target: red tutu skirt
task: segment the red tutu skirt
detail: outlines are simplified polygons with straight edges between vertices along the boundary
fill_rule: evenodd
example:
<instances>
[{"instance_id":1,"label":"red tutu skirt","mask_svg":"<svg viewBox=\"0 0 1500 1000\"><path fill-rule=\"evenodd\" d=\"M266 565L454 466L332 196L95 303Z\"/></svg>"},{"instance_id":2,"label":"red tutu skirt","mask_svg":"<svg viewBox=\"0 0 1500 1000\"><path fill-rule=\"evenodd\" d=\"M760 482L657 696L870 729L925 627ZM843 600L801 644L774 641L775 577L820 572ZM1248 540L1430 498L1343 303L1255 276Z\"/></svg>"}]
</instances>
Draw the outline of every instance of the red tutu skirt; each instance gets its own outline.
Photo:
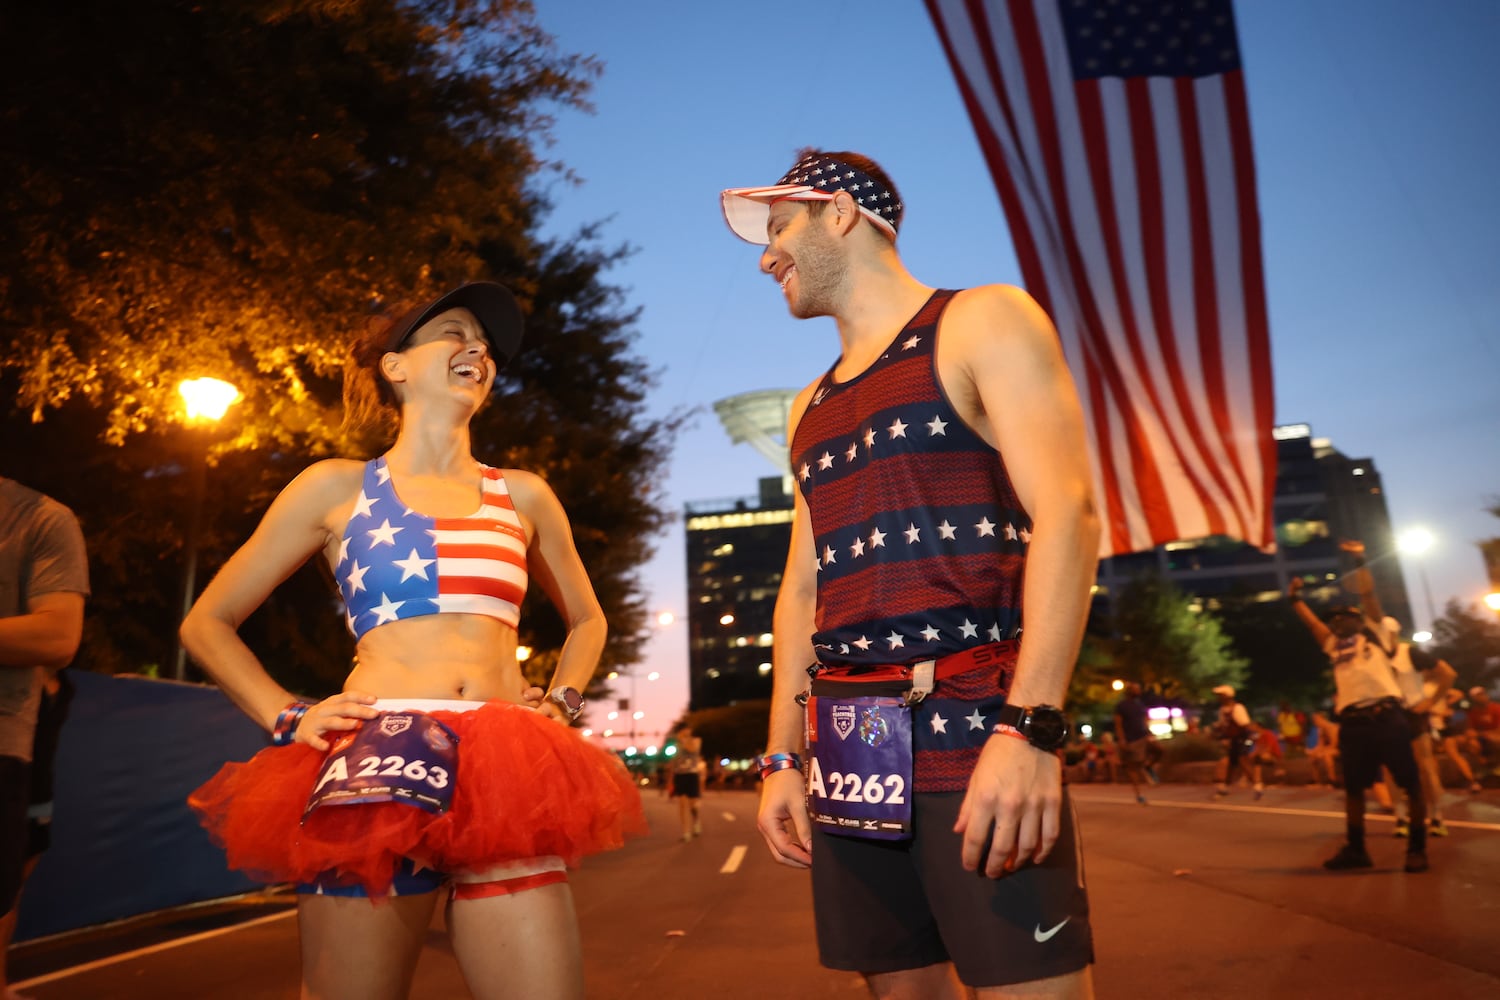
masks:
<instances>
[{"instance_id":1,"label":"red tutu skirt","mask_svg":"<svg viewBox=\"0 0 1500 1000\"><path fill-rule=\"evenodd\" d=\"M646 825L636 785L622 764L611 754L586 742L581 736L529 708L495 701L472 711L427 711L458 735L458 773L449 810L440 815L400 802L324 806L302 817L327 754L302 744L268 748L244 763L228 763L187 800L214 841L225 850L229 866L267 883L324 881L363 886L372 899L385 895L402 858L446 873L479 872L497 864L554 855L573 867L585 855L621 847L626 837L645 833Z\"/></svg>"}]
</instances>

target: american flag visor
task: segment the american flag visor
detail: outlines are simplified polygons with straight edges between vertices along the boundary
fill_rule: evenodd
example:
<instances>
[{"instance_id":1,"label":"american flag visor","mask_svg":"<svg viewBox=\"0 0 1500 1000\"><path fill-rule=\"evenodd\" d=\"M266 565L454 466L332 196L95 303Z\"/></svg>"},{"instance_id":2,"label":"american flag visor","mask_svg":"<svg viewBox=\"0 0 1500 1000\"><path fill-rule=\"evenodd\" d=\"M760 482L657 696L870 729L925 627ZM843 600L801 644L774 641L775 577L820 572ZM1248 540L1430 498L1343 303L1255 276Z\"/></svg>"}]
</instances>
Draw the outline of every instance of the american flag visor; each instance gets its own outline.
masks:
<instances>
[{"instance_id":1,"label":"american flag visor","mask_svg":"<svg viewBox=\"0 0 1500 1000\"><path fill-rule=\"evenodd\" d=\"M721 194L722 209L727 224L738 237L753 244L764 245L769 242L767 223L771 204L779 200L812 201L830 201L838 191L847 191L855 200L861 213L894 241L904 207L882 182L858 169L825 154L812 154L802 158L773 186L726 189Z\"/></svg>"}]
</instances>

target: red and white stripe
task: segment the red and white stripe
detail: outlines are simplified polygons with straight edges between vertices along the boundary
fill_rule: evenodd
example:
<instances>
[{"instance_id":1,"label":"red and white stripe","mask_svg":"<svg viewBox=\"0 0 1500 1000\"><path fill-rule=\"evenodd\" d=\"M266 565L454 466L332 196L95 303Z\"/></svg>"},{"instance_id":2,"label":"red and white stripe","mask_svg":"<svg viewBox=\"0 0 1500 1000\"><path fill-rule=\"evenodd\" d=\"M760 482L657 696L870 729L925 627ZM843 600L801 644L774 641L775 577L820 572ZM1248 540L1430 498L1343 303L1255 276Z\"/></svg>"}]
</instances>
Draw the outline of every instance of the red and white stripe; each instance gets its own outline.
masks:
<instances>
[{"instance_id":1,"label":"red and white stripe","mask_svg":"<svg viewBox=\"0 0 1500 1000\"><path fill-rule=\"evenodd\" d=\"M1113 78L1073 81L1056 0L926 0L1001 197L1028 289L1053 318L1080 392L1090 432L1095 485L1105 520L1101 556L1137 551L1177 539L1227 534L1268 550L1274 547L1272 504L1275 480L1274 405L1253 159L1242 70L1198 78Z\"/></svg>"},{"instance_id":2,"label":"red and white stripe","mask_svg":"<svg viewBox=\"0 0 1500 1000\"><path fill-rule=\"evenodd\" d=\"M487 468L482 486L482 505L478 512L466 518L434 518L437 559L439 613L463 613L487 615L517 626L527 583L526 538L500 470Z\"/></svg>"}]
</instances>

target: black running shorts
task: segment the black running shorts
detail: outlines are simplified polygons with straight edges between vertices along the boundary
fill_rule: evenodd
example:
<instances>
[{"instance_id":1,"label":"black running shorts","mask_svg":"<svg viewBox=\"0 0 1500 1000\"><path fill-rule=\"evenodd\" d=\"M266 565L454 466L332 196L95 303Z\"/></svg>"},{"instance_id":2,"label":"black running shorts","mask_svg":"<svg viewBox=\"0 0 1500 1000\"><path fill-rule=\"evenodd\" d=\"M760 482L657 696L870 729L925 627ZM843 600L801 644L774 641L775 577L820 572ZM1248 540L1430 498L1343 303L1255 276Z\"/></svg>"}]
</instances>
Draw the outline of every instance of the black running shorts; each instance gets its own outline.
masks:
<instances>
[{"instance_id":1,"label":"black running shorts","mask_svg":"<svg viewBox=\"0 0 1500 1000\"><path fill-rule=\"evenodd\" d=\"M1412 744L1412 735L1404 711L1395 706L1364 715L1343 712L1340 718L1339 749L1342 759L1346 791L1361 792L1378 780L1380 766L1384 765L1398 784L1404 788L1415 787L1419 780Z\"/></svg>"},{"instance_id":2,"label":"black running shorts","mask_svg":"<svg viewBox=\"0 0 1500 1000\"><path fill-rule=\"evenodd\" d=\"M1044 864L1025 866L998 879L962 869L962 838L952 832L964 793L924 793L913 796L913 839L906 841L877 841L826 833L815 825L812 869L816 925L821 962L829 968L867 973L896 972L951 961L963 982L970 987L990 987L1045 979L1072 973L1092 963L1093 951L1081 850L1072 804L1064 791L1060 837Z\"/></svg>"}]
</instances>

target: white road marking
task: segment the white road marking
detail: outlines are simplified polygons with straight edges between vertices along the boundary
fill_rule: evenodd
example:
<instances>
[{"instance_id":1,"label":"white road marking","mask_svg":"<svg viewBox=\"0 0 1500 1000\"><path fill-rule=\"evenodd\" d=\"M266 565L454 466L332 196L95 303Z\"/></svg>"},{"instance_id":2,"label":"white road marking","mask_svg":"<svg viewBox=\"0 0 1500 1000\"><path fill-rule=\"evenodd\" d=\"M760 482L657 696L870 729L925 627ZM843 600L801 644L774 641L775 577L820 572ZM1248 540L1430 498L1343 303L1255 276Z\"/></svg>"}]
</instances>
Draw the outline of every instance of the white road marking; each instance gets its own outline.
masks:
<instances>
[{"instance_id":1,"label":"white road marking","mask_svg":"<svg viewBox=\"0 0 1500 1000\"><path fill-rule=\"evenodd\" d=\"M731 874L738 870L747 852L747 847L744 845L736 845L731 851L726 861L720 870L720 874Z\"/></svg>"},{"instance_id":2,"label":"white road marking","mask_svg":"<svg viewBox=\"0 0 1500 1000\"><path fill-rule=\"evenodd\" d=\"M1151 798L1149 808L1174 808L1315 817L1324 818L1343 819L1346 815L1342 810L1336 811L1206 802L1183 802ZM1500 823L1491 823L1468 820L1457 820L1444 817L1444 825L1453 828L1500 831ZM1132 799L1090 798L1081 800L1090 804L1113 805L1127 805L1138 811L1142 808ZM1394 823L1394 817L1385 814L1366 814L1366 822Z\"/></svg>"},{"instance_id":3,"label":"white road marking","mask_svg":"<svg viewBox=\"0 0 1500 1000\"><path fill-rule=\"evenodd\" d=\"M283 912L180 938L60 970L10 985L12 989L18 991L133 959L234 932L243 929L295 916L297 910L293 908Z\"/></svg>"}]
</instances>

